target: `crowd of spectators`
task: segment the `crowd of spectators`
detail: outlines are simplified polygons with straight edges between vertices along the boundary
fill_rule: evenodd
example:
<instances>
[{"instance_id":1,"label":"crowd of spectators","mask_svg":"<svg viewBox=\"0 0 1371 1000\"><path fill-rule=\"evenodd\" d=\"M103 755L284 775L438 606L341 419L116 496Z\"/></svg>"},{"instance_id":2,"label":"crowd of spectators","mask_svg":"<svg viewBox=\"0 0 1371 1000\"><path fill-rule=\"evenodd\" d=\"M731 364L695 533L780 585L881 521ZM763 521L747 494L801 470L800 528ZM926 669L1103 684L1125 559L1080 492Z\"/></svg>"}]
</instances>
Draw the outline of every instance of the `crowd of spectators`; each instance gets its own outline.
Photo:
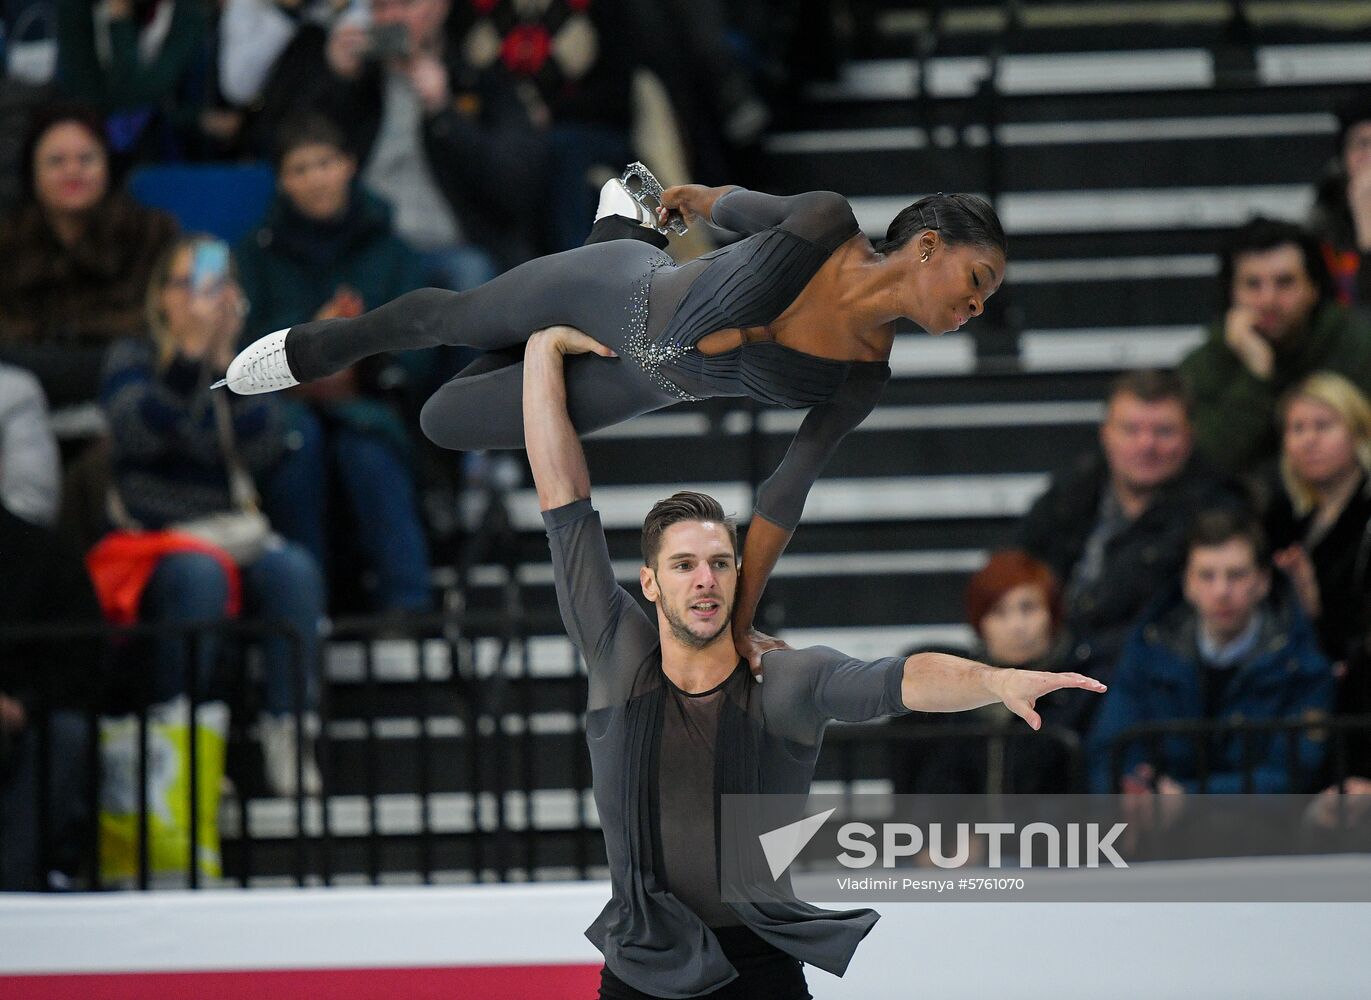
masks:
<instances>
[{"instance_id":1,"label":"crowd of spectators","mask_svg":"<svg viewBox=\"0 0 1371 1000\"><path fill-rule=\"evenodd\" d=\"M710 175L755 140L769 117L753 72L775 40L721 44L732 12L714 0L515 3L511 0L227 0L220 7L181 0L31 0L52 7L58 51L47 86L26 90L31 107L0 229L0 553L31 572L0 575L0 624L131 622L208 625L240 612L283 624L262 638L259 736L268 791L284 796L321 790L309 740L318 730L317 652L327 614L344 607L400 616L432 610L433 519L424 517L425 446L412 434L414 403L469 360L457 353L378 358L284 396L237 396L209 390L240 345L302 320L355 315L422 285L466 290L535 255L581 243L600 182L641 153L643 79L663 82L676 107L678 140ZM1099 791L1312 791L1328 783L1327 744L1311 732L1244 743L1215 735L1200 767L1192 740L1114 748L1128 726L1178 720L1306 720L1371 711L1371 322L1363 314L1371 279L1371 102L1350 107L1309 228L1257 218L1235 232L1221 260L1225 311L1177 372L1129 372L1111 387L1097 447L1060 472L1021 523L1017 548L995 553L967 587L967 615L989 664L1084 672L1112 685L1104 699L1055 695L1039 706L1045 722L1088 747L1089 786ZM107 652L92 642L50 664L36 645L7 648L0 669L0 888L33 888L77 870L91 732L81 713L103 692ZM231 239L181 230L176 218L129 195L126 174L149 163L267 161L276 183L274 198ZM1009 736L1014 720L995 707L970 720L1004 730L1002 740L946 740L908 779L917 791L1070 790L1062 753ZM147 698L216 692L225 645L213 629L193 643L170 631L147 652ZM39 865L34 787L47 774L52 848ZM48 409L99 414L57 441ZM365 569L365 593L340 597L338 566ZM1365 740L1348 759L1355 774L1371 774Z\"/></svg>"},{"instance_id":2,"label":"crowd of spectators","mask_svg":"<svg viewBox=\"0 0 1371 1000\"><path fill-rule=\"evenodd\" d=\"M548 2L417 0L14 0L0 26L0 83L12 114L0 127L12 170L0 191L0 551L25 574L0 574L3 625L93 627L91 643L70 642L58 665L41 642L8 644L0 658L0 888L59 886L74 872L89 823L90 708L232 698L235 710L260 706L261 791L284 796L321 790L311 742L319 726L318 651L329 613L368 611L409 634L435 605L431 551L452 544L454 489L463 472L459 456L439 456L412 432L419 401L472 359L455 350L377 358L287 395L242 397L209 389L242 344L306 319L356 315L421 286L468 289L535 255L579 244L589 228L600 183L642 153L634 134L663 134L645 77L675 96L676 147L695 148L711 173L756 140L769 114L758 92L755 46L720 3ZM232 171L193 173L198 168L240 163L270 166L275 197L211 234L186 223L204 203L251 204ZM257 637L258 692L233 692L225 666L242 662L237 634L218 625L236 618L269 623ZM170 167L224 184L168 205L137 178ZM159 626L147 643L97 641L100 621ZM47 781L47 812L40 822L36 784ZM641 46L635 38L671 36L672 45Z\"/></svg>"},{"instance_id":3,"label":"crowd of spectators","mask_svg":"<svg viewBox=\"0 0 1371 1000\"><path fill-rule=\"evenodd\" d=\"M1371 715L1371 494L1371 323L1359 293L1362 257L1371 247L1362 222L1371 158L1371 104L1361 100L1344 109L1337 156L1308 227L1256 217L1231 234L1221 256L1220 289L1225 310L1175 372L1137 371L1118 377L1108 395L1098 444L1056 475L1021 523L1017 549L996 552L967 588L968 619L982 644L975 652L997 665L1033 662L1045 669L1081 671L1112 685L1103 699L1056 692L1038 706L1045 723L1083 746L1090 788L1099 792L1312 792L1335 776L1364 791L1371 761L1365 737L1341 741L1315 724L1329 715ZM1037 749L987 769L982 759L967 771L968 749L944 743L914 785L921 791L957 792L984 788L989 775L1002 791L1049 789L1061 763ZM1128 737L1128 729L1183 722L1300 725L1293 733L1265 731ZM1006 636L1024 636L1013 643L1033 656L1007 653Z\"/></svg>"}]
</instances>

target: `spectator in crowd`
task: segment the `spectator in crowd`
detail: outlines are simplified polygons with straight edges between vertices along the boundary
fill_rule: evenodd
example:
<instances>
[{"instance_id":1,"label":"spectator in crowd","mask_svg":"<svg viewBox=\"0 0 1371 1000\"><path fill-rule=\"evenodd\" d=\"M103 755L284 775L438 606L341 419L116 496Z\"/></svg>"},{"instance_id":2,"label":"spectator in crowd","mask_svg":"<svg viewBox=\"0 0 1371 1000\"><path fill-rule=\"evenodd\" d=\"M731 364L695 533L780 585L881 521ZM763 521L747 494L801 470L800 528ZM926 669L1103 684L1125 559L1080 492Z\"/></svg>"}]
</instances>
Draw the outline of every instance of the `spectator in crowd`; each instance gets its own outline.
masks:
<instances>
[{"instance_id":1,"label":"spectator in crowd","mask_svg":"<svg viewBox=\"0 0 1371 1000\"><path fill-rule=\"evenodd\" d=\"M729 155L758 142L772 115L754 86L753 74L761 71L762 54L741 23L749 19L742 5L714 0L666 0L659 2L628 0L640 19L646 37L673 37L678 43L669 50L641 52L645 64L662 79L689 147L693 172L698 176L740 176L748 158ZM769 12L763 33L770 42L781 31L782 11ZM635 118L643 114L643 108L635 108ZM774 64L767 71L780 72Z\"/></svg>"},{"instance_id":2,"label":"spectator in crowd","mask_svg":"<svg viewBox=\"0 0 1371 1000\"><path fill-rule=\"evenodd\" d=\"M12 513L30 522L50 528L56 524L60 497L60 457L41 386L30 372L0 362L0 503Z\"/></svg>"},{"instance_id":3,"label":"spectator in crowd","mask_svg":"<svg viewBox=\"0 0 1371 1000\"><path fill-rule=\"evenodd\" d=\"M91 694L99 689L100 647L96 641L67 639L60 644L6 640L0 644L0 890L31 890L63 887L78 872L89 815L87 759L88 729L83 713ZM82 563L49 529L57 513L58 457L40 389L30 373L0 364L0 548L9 570L0 574L0 627L70 623L87 626L99 622L99 611ZM45 843L39 840L38 780L47 771L48 834ZM46 768L40 766L43 745L49 754Z\"/></svg>"},{"instance_id":4,"label":"spectator in crowd","mask_svg":"<svg viewBox=\"0 0 1371 1000\"><path fill-rule=\"evenodd\" d=\"M35 372L54 408L95 400L105 352L116 338L145 336L143 310L148 278L153 262L175 236L176 224L167 214L141 207L111 179L109 149L100 120L87 110L76 106L56 106L39 115L28 132L23 159L22 202L0 227L0 358Z\"/></svg>"},{"instance_id":5,"label":"spectator in crowd","mask_svg":"<svg viewBox=\"0 0 1371 1000\"><path fill-rule=\"evenodd\" d=\"M631 159L632 75L642 48L640 38L671 37L673 52L692 41L691 31L669 29L665 36L658 33L678 11L669 7L656 12L656 21L640 19L641 0L607 0L590 4L547 4L536 10L515 0L492 0L480 4L459 3L452 14L452 30L466 64L482 71L494 70L522 84L525 92L536 95L535 119L544 126L551 149L544 211L538 220L546 227L547 250L555 252L579 246L585 239L605 174L616 175Z\"/></svg>"},{"instance_id":6,"label":"spectator in crowd","mask_svg":"<svg viewBox=\"0 0 1371 1000\"><path fill-rule=\"evenodd\" d=\"M219 26L218 67L220 93L232 104L239 107L248 107L257 102L275 63L287 49L302 25L328 27L349 5L352 0L224 0Z\"/></svg>"},{"instance_id":7,"label":"spectator in crowd","mask_svg":"<svg viewBox=\"0 0 1371 1000\"><path fill-rule=\"evenodd\" d=\"M1101 450L1086 453L1069 472L1055 476L1046 493L1033 505L1020 528L1021 546L1046 563L1064 584L1065 622L1075 644L1069 657L1071 669L1088 673L1107 683L1136 616L1174 579L1184 561L1187 524L1195 512L1212 506L1239 504L1237 497L1193 452L1189 397L1181 380L1172 373L1141 371L1123 375L1112 385L1100 434ZM1094 706L1084 699L1056 698L1045 703L1044 719L1084 732Z\"/></svg>"},{"instance_id":8,"label":"spectator in crowd","mask_svg":"<svg viewBox=\"0 0 1371 1000\"><path fill-rule=\"evenodd\" d=\"M317 107L350 130L349 147L358 154L361 181L393 206L396 232L424 256L430 285L463 291L493 277L499 270L528 258L534 250L527 240L549 200L531 195L542 190L543 142L514 86L493 72L477 77L465 71L443 28L451 0L370 0L371 27L346 18L336 24L328 36Z\"/></svg>"},{"instance_id":9,"label":"spectator in crowd","mask_svg":"<svg viewBox=\"0 0 1371 1000\"><path fill-rule=\"evenodd\" d=\"M1241 515L1221 510L1201 513L1190 535L1181 587L1148 611L1130 638L1087 742L1093 792L1112 792L1115 739L1130 726L1176 720L1316 720L1328 714L1333 704L1333 675L1306 617L1284 588L1272 588L1264 536L1259 526ZM1148 740L1129 743L1120 760L1125 789L1145 785L1160 793L1213 792L1299 793L1309 790L1323 760L1326 737L1303 732L1293 745L1282 732L1210 736L1204 754L1189 735L1164 737L1156 748ZM1251 766L1249 787L1245 763Z\"/></svg>"},{"instance_id":10,"label":"spectator in crowd","mask_svg":"<svg viewBox=\"0 0 1371 1000\"><path fill-rule=\"evenodd\" d=\"M384 611L419 611L430 607L429 562L411 462L414 446L402 418L380 390L381 360L373 358L340 374L299 388L283 405L296 444L266 480L266 507L274 526L288 538L305 546L321 566L328 566L326 501L330 476L338 482L350 508L351 534L377 578L376 604ZM282 131L276 163L280 192L263 225L246 238L238 254L241 281L250 304L244 342L302 321L358 314L422 286L420 261L391 231L389 208L355 182L356 162L346 150L342 132L326 118L311 116L290 122Z\"/></svg>"},{"instance_id":11,"label":"spectator in crowd","mask_svg":"<svg viewBox=\"0 0 1371 1000\"><path fill-rule=\"evenodd\" d=\"M1318 186L1310 227L1318 237L1338 301L1345 305L1371 303L1371 206L1371 95L1362 95L1339 111L1340 126L1333 166Z\"/></svg>"},{"instance_id":12,"label":"spectator in crowd","mask_svg":"<svg viewBox=\"0 0 1371 1000\"><path fill-rule=\"evenodd\" d=\"M1054 671L1060 669L1065 655L1060 587L1049 566L1018 549L998 550L966 586L965 599L967 618L980 643L968 655L992 666ZM957 716L956 725L1001 726L1007 735L966 739L948 736L931 744L921 741L912 743L904 765L917 776L911 791L943 794L1026 793L1053 790L1070 791L1067 764L1041 736L1025 740L1011 725L1012 713L997 704ZM920 715L916 724L925 727L943 724L938 715Z\"/></svg>"},{"instance_id":13,"label":"spectator in crowd","mask_svg":"<svg viewBox=\"0 0 1371 1000\"><path fill-rule=\"evenodd\" d=\"M30 891L65 887L80 871L89 821L88 725L85 714L95 693L102 689L100 643L67 639L59 648L52 642L6 640L0 648L0 890ZM69 624L88 626L100 622L99 609L80 558L47 528L28 522L0 505L0 548L10 569L0 574L0 627ZM47 837L40 841L39 780L46 770ZM40 756L45 739L49 758L44 768Z\"/></svg>"},{"instance_id":14,"label":"spectator in crowd","mask_svg":"<svg viewBox=\"0 0 1371 1000\"><path fill-rule=\"evenodd\" d=\"M1368 654L1368 627L1371 623L1371 483L1371 402L1347 380L1332 373L1318 373L1302 381L1283 398L1280 408L1283 443L1280 483L1267 514L1267 530L1276 551L1275 562L1289 575L1302 608L1315 625L1323 651L1333 663L1338 683L1336 710L1343 715L1371 714L1371 658Z\"/></svg>"},{"instance_id":15,"label":"spectator in crowd","mask_svg":"<svg viewBox=\"0 0 1371 1000\"><path fill-rule=\"evenodd\" d=\"M1329 370L1344 375L1365 393L1371 393L1371 320L1333 301L1331 282L1315 237L1295 225L1258 218L1236 231L1224 254L1221 279L1226 296L1225 315L1211 327L1206 342L1185 357L1180 369L1194 396L1196 446L1217 468L1234 473L1249 471L1278 452L1275 418L1276 401L1290 387L1314 371Z\"/></svg>"},{"instance_id":16,"label":"spectator in crowd","mask_svg":"<svg viewBox=\"0 0 1371 1000\"><path fill-rule=\"evenodd\" d=\"M204 70L213 5L191 0L58 0L59 80L71 96L97 104L108 117L111 143L120 154L138 149L157 160L178 153L175 133L187 129L195 133L208 97L208 80Z\"/></svg>"},{"instance_id":17,"label":"spectator in crowd","mask_svg":"<svg viewBox=\"0 0 1371 1000\"><path fill-rule=\"evenodd\" d=\"M282 447L281 417L275 400L212 393L208 386L224 373L242 331L244 300L225 245L209 238L190 236L178 239L155 267L147 296L151 339L121 342L110 354L100 396L111 428L114 490L128 520L121 527L180 528L207 515L241 511L252 499L242 495L248 474L262 472L278 458ZM315 668L324 589L318 567L305 549L265 534L246 547L257 551L239 558L238 574L229 574L220 559L201 550L165 554L146 583L139 608L145 621L207 624L222 619L230 601L233 576L240 576L246 614L288 624L300 638L298 648L281 635L262 640L265 693L261 727L268 780L277 794L291 795L295 788L295 709L301 709L311 734L317 728ZM162 701L185 691L185 643L177 638L158 642L152 696ZM198 641L198 684L208 691L219 639L211 630ZM320 779L311 754L303 763L306 792L317 792ZM305 703L297 706L295 666L304 670Z\"/></svg>"}]
</instances>

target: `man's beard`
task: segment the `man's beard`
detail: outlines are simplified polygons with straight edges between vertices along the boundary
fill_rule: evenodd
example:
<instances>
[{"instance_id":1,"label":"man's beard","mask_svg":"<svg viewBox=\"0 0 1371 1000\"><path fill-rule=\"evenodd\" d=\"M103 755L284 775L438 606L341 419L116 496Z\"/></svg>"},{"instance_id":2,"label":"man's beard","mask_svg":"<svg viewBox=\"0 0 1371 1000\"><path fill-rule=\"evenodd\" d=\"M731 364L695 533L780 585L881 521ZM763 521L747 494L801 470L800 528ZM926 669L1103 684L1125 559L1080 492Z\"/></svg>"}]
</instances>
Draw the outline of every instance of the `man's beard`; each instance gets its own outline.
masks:
<instances>
[{"instance_id":1,"label":"man's beard","mask_svg":"<svg viewBox=\"0 0 1371 1000\"><path fill-rule=\"evenodd\" d=\"M671 633L675 639L687 647L698 650L706 648L715 641L729 628L731 621L731 606L726 607L720 598L720 607L725 612L717 630L707 636L702 636L692 631L681 616L677 615L673 608L665 600L660 605L668 623Z\"/></svg>"}]
</instances>

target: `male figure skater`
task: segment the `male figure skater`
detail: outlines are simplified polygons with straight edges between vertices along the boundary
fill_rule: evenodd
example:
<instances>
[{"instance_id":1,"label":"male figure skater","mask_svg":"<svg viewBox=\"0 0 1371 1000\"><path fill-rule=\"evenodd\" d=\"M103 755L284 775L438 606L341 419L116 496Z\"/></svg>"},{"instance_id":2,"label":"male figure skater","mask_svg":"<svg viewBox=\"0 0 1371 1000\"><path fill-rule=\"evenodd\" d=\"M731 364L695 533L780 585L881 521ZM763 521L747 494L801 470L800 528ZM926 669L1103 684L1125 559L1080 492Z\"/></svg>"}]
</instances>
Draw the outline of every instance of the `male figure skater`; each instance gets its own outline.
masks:
<instances>
[{"instance_id":1,"label":"male figure skater","mask_svg":"<svg viewBox=\"0 0 1371 1000\"><path fill-rule=\"evenodd\" d=\"M590 691L586 722L594 789L611 872L612 898L586 934L605 956L600 998L765 997L781 1000L808 998L801 962L842 975L858 943L878 918L872 910L824 911L794 899L738 903L721 899L716 828L721 794L807 793L827 721L862 721L907 711L963 711L1000 701L1038 729L1034 700L1061 687L1103 692L1103 684L1079 674L997 669L950 655L927 653L862 662L826 647L767 652L765 683L757 685L733 644L729 626L739 573L736 529L713 498L681 492L655 505L644 523L641 588L658 612L653 622L615 579L598 515L590 504L590 481L583 450L567 412L563 359L569 354L614 352L570 327L555 327L534 334L525 353L523 410L526 445L550 544L559 604L565 627L587 663Z\"/></svg>"}]
</instances>

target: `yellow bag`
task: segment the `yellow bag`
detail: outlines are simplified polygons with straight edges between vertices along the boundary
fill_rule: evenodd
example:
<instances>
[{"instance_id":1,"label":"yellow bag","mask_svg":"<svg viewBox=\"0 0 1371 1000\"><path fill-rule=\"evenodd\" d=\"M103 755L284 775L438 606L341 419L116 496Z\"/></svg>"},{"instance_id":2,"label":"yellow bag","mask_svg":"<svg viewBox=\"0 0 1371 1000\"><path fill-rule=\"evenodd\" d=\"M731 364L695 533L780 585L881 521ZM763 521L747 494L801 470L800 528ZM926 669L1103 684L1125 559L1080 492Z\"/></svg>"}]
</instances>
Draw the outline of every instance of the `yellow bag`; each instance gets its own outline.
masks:
<instances>
[{"instance_id":1,"label":"yellow bag","mask_svg":"<svg viewBox=\"0 0 1371 1000\"><path fill-rule=\"evenodd\" d=\"M189 876L189 807L190 787L189 702L184 696L149 708L147 740L148 755L147 792L150 877ZM99 821L101 880L114 883L136 879L138 870L137 716L103 717L100 734L102 769ZM222 701L197 706L198 834L198 866L201 877L218 878L222 872L217 816L225 761L228 708Z\"/></svg>"}]
</instances>

